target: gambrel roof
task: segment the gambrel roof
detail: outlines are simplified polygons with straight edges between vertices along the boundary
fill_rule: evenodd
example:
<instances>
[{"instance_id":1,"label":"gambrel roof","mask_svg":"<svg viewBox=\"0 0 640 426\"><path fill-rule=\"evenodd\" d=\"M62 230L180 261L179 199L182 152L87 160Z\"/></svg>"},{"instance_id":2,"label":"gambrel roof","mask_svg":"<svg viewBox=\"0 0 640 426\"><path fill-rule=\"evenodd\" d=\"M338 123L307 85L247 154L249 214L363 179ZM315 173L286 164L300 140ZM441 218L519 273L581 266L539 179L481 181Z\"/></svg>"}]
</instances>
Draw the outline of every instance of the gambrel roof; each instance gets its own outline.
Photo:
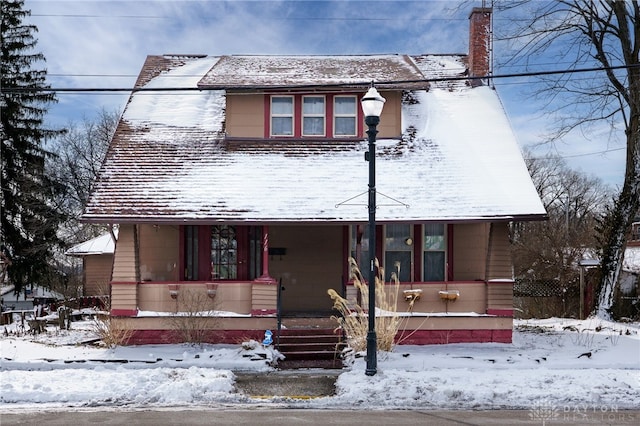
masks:
<instances>
[{"instance_id":1,"label":"gambrel roof","mask_svg":"<svg viewBox=\"0 0 640 426\"><path fill-rule=\"evenodd\" d=\"M164 91L134 91L124 112L83 217L87 221L103 223L175 223L232 221L238 223L312 222L367 222L368 163L363 159L367 141L313 140L225 140L224 135L225 91L246 87L266 89L292 75L286 65L297 64L295 86L307 86L330 81L333 65L325 67L322 76L317 73L321 62L331 57L208 57L150 56L138 78L138 88L173 89ZM537 219L546 214L530 178L505 113L495 91L485 86L471 88L465 81L439 82L406 92L402 108L403 139L378 140L376 156L378 202L377 217L379 222ZM372 80L390 82L418 77L423 79L465 75L465 56L424 56L375 55L337 58L340 63L352 62L351 71L336 71L336 81L364 87ZM389 61L397 65L357 79L356 70L382 62ZM255 74L270 62L273 77L267 72ZM306 59L313 65L302 73ZM175 91L175 87L204 90ZM232 63L237 77L231 79Z\"/></svg>"}]
</instances>

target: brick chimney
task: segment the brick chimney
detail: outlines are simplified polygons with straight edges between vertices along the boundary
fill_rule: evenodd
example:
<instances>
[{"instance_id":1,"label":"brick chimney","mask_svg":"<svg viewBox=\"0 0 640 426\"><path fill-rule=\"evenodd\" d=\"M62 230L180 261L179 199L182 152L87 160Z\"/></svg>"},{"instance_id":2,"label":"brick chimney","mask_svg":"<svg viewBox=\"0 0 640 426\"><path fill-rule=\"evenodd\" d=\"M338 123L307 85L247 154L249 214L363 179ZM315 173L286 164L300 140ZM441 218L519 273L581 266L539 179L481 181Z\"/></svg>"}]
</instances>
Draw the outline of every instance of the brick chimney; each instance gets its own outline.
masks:
<instances>
[{"instance_id":1,"label":"brick chimney","mask_svg":"<svg viewBox=\"0 0 640 426\"><path fill-rule=\"evenodd\" d=\"M490 71L491 51L491 18L492 8L477 7L472 9L471 13L469 17L470 22L469 35L469 48L468 63L470 76L475 77L480 77L488 75Z\"/></svg>"}]
</instances>

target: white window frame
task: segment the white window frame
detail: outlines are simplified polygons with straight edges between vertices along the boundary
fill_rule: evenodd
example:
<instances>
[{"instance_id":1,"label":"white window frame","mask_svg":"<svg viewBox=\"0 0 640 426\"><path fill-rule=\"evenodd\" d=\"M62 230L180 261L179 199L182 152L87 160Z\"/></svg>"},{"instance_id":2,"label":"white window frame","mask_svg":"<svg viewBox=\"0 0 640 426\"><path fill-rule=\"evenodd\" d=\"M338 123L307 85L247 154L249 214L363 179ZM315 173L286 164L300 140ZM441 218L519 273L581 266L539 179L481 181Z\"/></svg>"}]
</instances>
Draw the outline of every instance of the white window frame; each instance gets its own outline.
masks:
<instances>
[{"instance_id":1,"label":"white window frame","mask_svg":"<svg viewBox=\"0 0 640 426\"><path fill-rule=\"evenodd\" d=\"M291 137L295 136L295 97L288 95L272 95L270 98L270 135L273 136L287 137ZM291 134L279 134L274 132L273 119L276 118L285 118L290 116L291 120ZM273 108L273 100L277 98L287 98L291 100L291 114L278 114L274 113Z\"/></svg>"},{"instance_id":2,"label":"white window frame","mask_svg":"<svg viewBox=\"0 0 640 426\"><path fill-rule=\"evenodd\" d=\"M342 137L356 137L358 130L358 101L357 96L353 95L335 95L333 101L333 136L337 138ZM336 132L337 126L336 122L338 117L343 117L354 118L354 125L353 134L337 134ZM336 101L339 98L350 98L354 99L354 109L353 114L337 114Z\"/></svg>"},{"instance_id":3,"label":"white window frame","mask_svg":"<svg viewBox=\"0 0 640 426\"><path fill-rule=\"evenodd\" d=\"M322 95L302 95L301 122L301 135L307 137L322 137L326 136L326 118L327 103L326 96ZM304 112L305 100L305 99L309 98L319 98L323 99L323 109L322 113L314 113L308 114ZM305 133L305 117L314 118L322 118L322 133L318 133L310 134Z\"/></svg>"}]
</instances>

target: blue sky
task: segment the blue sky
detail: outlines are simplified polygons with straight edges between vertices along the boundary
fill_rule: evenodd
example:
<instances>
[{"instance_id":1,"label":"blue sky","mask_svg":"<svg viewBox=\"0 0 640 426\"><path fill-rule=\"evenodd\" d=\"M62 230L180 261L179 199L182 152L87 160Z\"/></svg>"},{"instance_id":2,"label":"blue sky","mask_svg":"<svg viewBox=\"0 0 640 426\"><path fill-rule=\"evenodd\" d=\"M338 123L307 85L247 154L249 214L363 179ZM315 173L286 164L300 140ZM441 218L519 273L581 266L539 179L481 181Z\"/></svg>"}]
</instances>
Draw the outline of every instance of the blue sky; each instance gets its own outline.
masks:
<instances>
[{"instance_id":1,"label":"blue sky","mask_svg":"<svg viewBox=\"0 0 640 426\"><path fill-rule=\"evenodd\" d=\"M26 0L25 6L33 12L29 21L38 27L38 49L46 56L50 82L53 87L131 87L147 55L175 53L234 54L281 54L466 53L468 49L468 18L471 7L483 5L481 1L285 1L188 1ZM538 146L545 134L553 128L553 117L547 117L540 103L533 100L526 90L532 83L527 79L504 79L495 82L521 146L537 146L535 155L543 155L549 151L564 157L571 167L598 177L614 188L622 185L624 170L624 138L606 126L590 131L589 136L576 131L551 145ZM78 94L60 93L58 104L51 108L47 121L57 126L95 116L101 109L123 110L127 94ZM494 53L497 63L501 55L500 46L496 44ZM495 15L496 27L506 17ZM541 69L549 69L550 64L539 64ZM503 71L511 73L518 70L510 68ZM535 70L536 63L528 67Z\"/></svg>"}]
</instances>

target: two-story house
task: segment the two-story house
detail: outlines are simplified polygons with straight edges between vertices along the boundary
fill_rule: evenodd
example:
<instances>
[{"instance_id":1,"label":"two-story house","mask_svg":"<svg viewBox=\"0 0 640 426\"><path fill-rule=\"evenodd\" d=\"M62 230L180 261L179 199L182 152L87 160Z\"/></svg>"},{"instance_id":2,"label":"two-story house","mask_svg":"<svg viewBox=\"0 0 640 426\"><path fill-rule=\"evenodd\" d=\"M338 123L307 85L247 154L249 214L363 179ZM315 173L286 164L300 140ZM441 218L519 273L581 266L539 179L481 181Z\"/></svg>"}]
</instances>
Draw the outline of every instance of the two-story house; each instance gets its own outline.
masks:
<instances>
[{"instance_id":1,"label":"two-story house","mask_svg":"<svg viewBox=\"0 0 640 426\"><path fill-rule=\"evenodd\" d=\"M368 250L367 174L365 126L359 100L373 82L386 101L380 120L377 148L377 258L390 269L399 261L401 288L423 290L405 327L415 332L404 343L436 343L470 341L511 342L513 272L510 258L509 225L512 221L541 220L545 214L496 91L472 77L485 76L489 68L489 9L475 9L471 15L470 55L232 56L148 56L115 133L83 218L87 222L119 225L111 282L111 315L125 319L134 330L133 342L163 342L170 334L161 314L179 311L175 298L180 291L199 289L215 298L217 320L210 339L230 343L275 328L278 310L286 325L326 326L333 309L328 288L353 297L347 257L363 258ZM438 296L442 290L458 290L456 301ZM278 302L278 282L284 289Z\"/></svg>"}]
</instances>

